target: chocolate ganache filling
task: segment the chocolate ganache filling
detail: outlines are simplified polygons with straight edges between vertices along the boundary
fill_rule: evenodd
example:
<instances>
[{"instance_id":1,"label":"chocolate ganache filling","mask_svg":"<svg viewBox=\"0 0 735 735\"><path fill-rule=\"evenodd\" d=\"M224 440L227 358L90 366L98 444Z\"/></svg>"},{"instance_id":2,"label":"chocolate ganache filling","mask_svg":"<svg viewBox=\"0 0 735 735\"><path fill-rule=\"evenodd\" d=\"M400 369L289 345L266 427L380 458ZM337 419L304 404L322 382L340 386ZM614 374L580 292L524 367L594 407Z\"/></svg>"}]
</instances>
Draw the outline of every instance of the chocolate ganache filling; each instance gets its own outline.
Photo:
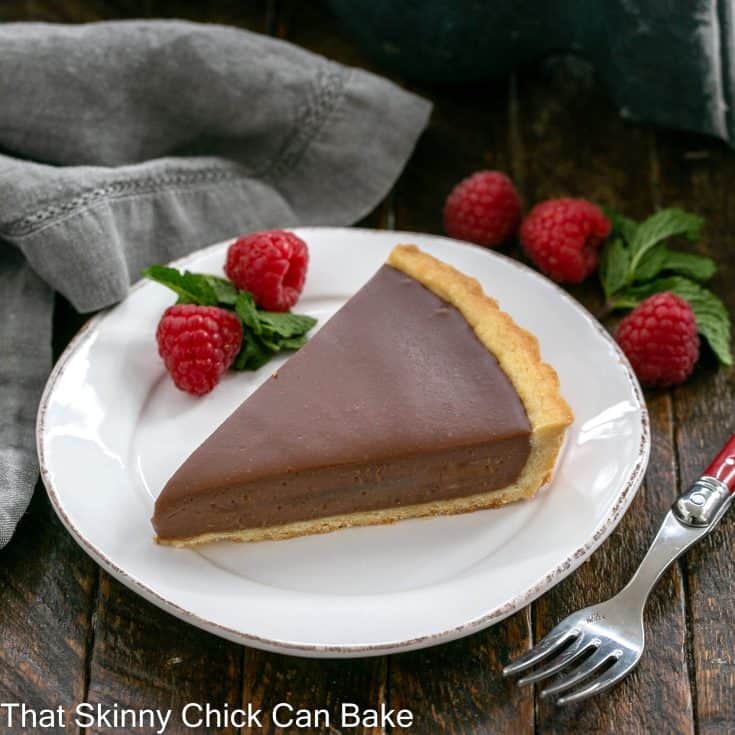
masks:
<instances>
[{"instance_id":1,"label":"chocolate ganache filling","mask_svg":"<svg viewBox=\"0 0 735 735\"><path fill-rule=\"evenodd\" d=\"M263 384L175 471L156 503L153 525L160 539L186 538L207 533L276 526L288 523L459 498L502 488L516 481L528 459L531 430L525 409L511 382L459 312L414 279L386 265L277 371Z\"/></svg>"}]
</instances>

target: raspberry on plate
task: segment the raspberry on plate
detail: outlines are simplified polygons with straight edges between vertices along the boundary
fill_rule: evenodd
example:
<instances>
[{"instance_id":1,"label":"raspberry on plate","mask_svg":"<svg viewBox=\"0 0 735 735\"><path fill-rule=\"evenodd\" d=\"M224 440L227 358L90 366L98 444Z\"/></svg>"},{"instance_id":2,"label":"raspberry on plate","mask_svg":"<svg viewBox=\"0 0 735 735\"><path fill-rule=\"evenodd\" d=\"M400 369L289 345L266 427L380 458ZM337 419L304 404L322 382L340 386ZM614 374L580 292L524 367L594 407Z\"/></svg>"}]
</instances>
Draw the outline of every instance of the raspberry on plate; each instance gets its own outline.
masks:
<instances>
[{"instance_id":1,"label":"raspberry on plate","mask_svg":"<svg viewBox=\"0 0 735 735\"><path fill-rule=\"evenodd\" d=\"M535 206L524 220L520 230L520 239L526 253L541 271L557 282L574 284L582 281L596 269L600 247L611 231L611 223L597 206L584 199L560 198L545 201Z\"/></svg>"},{"instance_id":2,"label":"raspberry on plate","mask_svg":"<svg viewBox=\"0 0 735 735\"><path fill-rule=\"evenodd\" d=\"M173 305L166 310L159 321L156 336L159 353L178 388L194 395L204 395L215 387L226 370L230 367L241 347L243 336L242 324L234 313L217 307L189 304Z\"/></svg>"},{"instance_id":3,"label":"raspberry on plate","mask_svg":"<svg viewBox=\"0 0 735 735\"><path fill-rule=\"evenodd\" d=\"M699 339L695 317L691 307L685 300L671 292L662 292L649 297L624 318L617 329L616 338L642 383L651 387L666 387L680 384L690 375L699 357Z\"/></svg>"},{"instance_id":4,"label":"raspberry on plate","mask_svg":"<svg viewBox=\"0 0 735 735\"><path fill-rule=\"evenodd\" d=\"M297 302L304 285L309 257L307 244L293 233L277 229L249 234L238 238L228 249L225 267L226 276L239 288L251 292L257 305L264 309L272 311L288 311Z\"/></svg>"},{"instance_id":5,"label":"raspberry on plate","mask_svg":"<svg viewBox=\"0 0 735 735\"><path fill-rule=\"evenodd\" d=\"M520 221L521 209L521 202L512 182L505 174L497 171L478 171L455 186L447 199L443 209L444 229L449 236L490 247L499 245L515 235Z\"/></svg>"}]
</instances>

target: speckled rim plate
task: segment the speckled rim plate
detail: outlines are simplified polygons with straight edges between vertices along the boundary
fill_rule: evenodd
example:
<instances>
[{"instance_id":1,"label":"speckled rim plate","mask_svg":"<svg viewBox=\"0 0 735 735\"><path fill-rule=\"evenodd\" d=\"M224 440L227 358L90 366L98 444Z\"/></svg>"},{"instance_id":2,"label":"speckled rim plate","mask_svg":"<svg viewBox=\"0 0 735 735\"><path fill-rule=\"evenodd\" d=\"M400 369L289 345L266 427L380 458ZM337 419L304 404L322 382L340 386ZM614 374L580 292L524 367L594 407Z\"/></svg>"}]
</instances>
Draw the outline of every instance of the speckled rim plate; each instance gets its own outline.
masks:
<instances>
[{"instance_id":1,"label":"speckled rim plate","mask_svg":"<svg viewBox=\"0 0 735 735\"><path fill-rule=\"evenodd\" d=\"M412 520L390 526L349 529L321 536L255 544L211 544L189 551L154 545L149 520L156 495L171 472L276 366L272 363L254 374L230 374L212 394L196 400L173 389L157 356L153 335L159 315L173 296L155 283L137 283L124 302L90 320L66 349L51 374L38 411L37 438L42 477L55 510L74 538L105 570L150 601L186 621L228 639L267 650L314 657L366 656L419 648L459 638L492 625L527 605L578 567L615 528L642 481L650 450L648 419L640 388L629 364L602 326L564 291L528 267L499 254L449 239L414 233L337 228L304 228L296 230L311 246L310 275L298 309L318 317L321 324L373 274L397 242L412 242L479 279L484 287L522 325L539 336L543 357L558 369L563 393L576 413L552 482L532 501L460 516ZM175 266L220 273L227 243L219 243L177 261Z\"/></svg>"}]
</instances>

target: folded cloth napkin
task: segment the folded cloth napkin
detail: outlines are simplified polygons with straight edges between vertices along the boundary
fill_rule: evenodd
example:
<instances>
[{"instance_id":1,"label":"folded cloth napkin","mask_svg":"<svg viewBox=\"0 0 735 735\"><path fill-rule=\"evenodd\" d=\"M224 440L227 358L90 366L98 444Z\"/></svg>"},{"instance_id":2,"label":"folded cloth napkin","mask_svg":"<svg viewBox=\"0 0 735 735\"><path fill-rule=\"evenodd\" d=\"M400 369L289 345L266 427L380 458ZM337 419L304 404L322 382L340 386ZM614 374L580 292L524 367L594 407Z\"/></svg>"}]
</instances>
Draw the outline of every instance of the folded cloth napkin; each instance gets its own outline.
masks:
<instances>
[{"instance_id":1,"label":"folded cloth napkin","mask_svg":"<svg viewBox=\"0 0 735 735\"><path fill-rule=\"evenodd\" d=\"M0 26L0 361L0 548L9 540L30 499L37 476L34 424L39 396L51 365L51 323L54 289L81 311L95 310L120 300L145 265L170 260L209 243L255 229L302 224L351 224L372 209L391 188L428 119L429 103L368 72L346 68L284 42L227 27L163 21L79 25L11 24Z\"/></svg>"}]
</instances>

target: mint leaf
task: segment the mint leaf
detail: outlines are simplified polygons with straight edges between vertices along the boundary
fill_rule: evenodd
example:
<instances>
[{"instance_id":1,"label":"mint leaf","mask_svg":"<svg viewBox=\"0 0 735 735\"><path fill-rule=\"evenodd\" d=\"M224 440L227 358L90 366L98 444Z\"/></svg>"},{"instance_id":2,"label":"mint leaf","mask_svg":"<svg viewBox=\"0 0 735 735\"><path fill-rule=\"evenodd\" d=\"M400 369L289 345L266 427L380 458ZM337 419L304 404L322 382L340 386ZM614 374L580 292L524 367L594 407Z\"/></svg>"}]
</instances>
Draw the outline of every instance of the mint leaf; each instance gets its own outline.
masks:
<instances>
[{"instance_id":1,"label":"mint leaf","mask_svg":"<svg viewBox=\"0 0 735 735\"><path fill-rule=\"evenodd\" d=\"M217 299L220 305L234 306L238 293L237 288L229 281L223 278L213 275L203 274L203 278L208 282L213 289Z\"/></svg>"},{"instance_id":2,"label":"mint leaf","mask_svg":"<svg viewBox=\"0 0 735 735\"><path fill-rule=\"evenodd\" d=\"M263 333L274 335L285 338L300 336L309 331L317 322L317 320L309 316L290 313L291 312L279 312L259 311L258 314Z\"/></svg>"},{"instance_id":3,"label":"mint leaf","mask_svg":"<svg viewBox=\"0 0 735 735\"><path fill-rule=\"evenodd\" d=\"M710 291L689 278L678 276L671 276L657 279L645 284L625 289L613 303L613 308L633 308L644 300L655 293L666 291L672 291L687 301L691 306L695 316L698 330L707 341L720 362L729 366L733 364L731 348L731 322L727 311L721 300Z\"/></svg>"},{"instance_id":4,"label":"mint leaf","mask_svg":"<svg viewBox=\"0 0 735 735\"><path fill-rule=\"evenodd\" d=\"M296 336L282 339L279 344L281 349L292 350L296 350L300 348L305 345L308 340L305 335Z\"/></svg>"},{"instance_id":5,"label":"mint leaf","mask_svg":"<svg viewBox=\"0 0 735 735\"><path fill-rule=\"evenodd\" d=\"M268 335L261 334L260 339L261 344L273 353L279 352L281 348L280 344L280 340L278 337L272 338Z\"/></svg>"},{"instance_id":6,"label":"mint leaf","mask_svg":"<svg viewBox=\"0 0 735 735\"><path fill-rule=\"evenodd\" d=\"M261 324L259 315L252 294L246 291L238 291L234 305L236 313L243 323L243 325L257 335L261 334Z\"/></svg>"},{"instance_id":7,"label":"mint leaf","mask_svg":"<svg viewBox=\"0 0 735 735\"><path fill-rule=\"evenodd\" d=\"M179 296L178 303L187 303L212 306L218 303L217 293L209 281L207 276L186 271L182 273L175 268L158 265L153 265L143 270L142 275L171 289Z\"/></svg>"},{"instance_id":8,"label":"mint leaf","mask_svg":"<svg viewBox=\"0 0 735 735\"><path fill-rule=\"evenodd\" d=\"M650 280L658 275L664 269L667 258L668 249L664 243L659 243L646 252L640 260L634 273L630 274L631 279L637 282Z\"/></svg>"},{"instance_id":9,"label":"mint leaf","mask_svg":"<svg viewBox=\"0 0 735 735\"><path fill-rule=\"evenodd\" d=\"M705 281L712 277L716 270L716 265L712 259L698 254L671 250L663 243L659 243L648 251L641 259L633 275L634 282L648 281L664 272L680 274L698 281Z\"/></svg>"},{"instance_id":10,"label":"mint leaf","mask_svg":"<svg viewBox=\"0 0 735 735\"><path fill-rule=\"evenodd\" d=\"M614 232L622 238L626 243L630 243L633 239L638 226L637 222L609 208L605 207L603 209L605 215L611 220Z\"/></svg>"},{"instance_id":11,"label":"mint leaf","mask_svg":"<svg viewBox=\"0 0 735 735\"><path fill-rule=\"evenodd\" d=\"M630 258L629 251L622 238L617 237L607 242L602 252L599 267L600 278L606 297L610 297L626 285Z\"/></svg>"},{"instance_id":12,"label":"mint leaf","mask_svg":"<svg viewBox=\"0 0 735 735\"><path fill-rule=\"evenodd\" d=\"M234 306L236 314L242 321L246 331L243 346L233 365L235 370L256 370L270 360L274 355L282 350L291 350L300 348L306 341L305 334L318 322L314 318L304 315L293 314L288 312L270 312L257 310L252 294L246 291L238 291Z\"/></svg>"},{"instance_id":13,"label":"mint leaf","mask_svg":"<svg viewBox=\"0 0 735 735\"><path fill-rule=\"evenodd\" d=\"M656 212L637 226L630 241L631 259L629 266L629 283L637 279L637 270L640 262L651 249L668 238L678 235L683 235L692 240L699 239L703 219L697 215L689 213L677 208L670 208Z\"/></svg>"},{"instance_id":14,"label":"mint leaf","mask_svg":"<svg viewBox=\"0 0 735 735\"><path fill-rule=\"evenodd\" d=\"M306 335L302 335L286 338L280 338L270 339L261 335L245 334L243 345L232 366L236 370L256 370L268 362L277 353L283 350L296 350L302 347L307 341Z\"/></svg>"},{"instance_id":15,"label":"mint leaf","mask_svg":"<svg viewBox=\"0 0 735 735\"><path fill-rule=\"evenodd\" d=\"M666 258L664 265L663 270L689 277L698 281L705 281L711 278L714 274L716 270L716 264L711 258L704 256L692 253L677 251L667 251Z\"/></svg>"},{"instance_id":16,"label":"mint leaf","mask_svg":"<svg viewBox=\"0 0 735 735\"><path fill-rule=\"evenodd\" d=\"M731 348L731 323L727 312L721 300L708 290L700 287L700 293L691 296L687 299L692 307L697 323L698 330L706 340L720 362L727 366L733 366L733 358Z\"/></svg>"},{"instance_id":17,"label":"mint leaf","mask_svg":"<svg viewBox=\"0 0 735 735\"><path fill-rule=\"evenodd\" d=\"M273 352L265 346L257 335L251 334L246 334L243 341L243 345L240 352L233 363L232 368L239 371L250 370L256 370L268 362L273 357Z\"/></svg>"},{"instance_id":18,"label":"mint leaf","mask_svg":"<svg viewBox=\"0 0 735 735\"><path fill-rule=\"evenodd\" d=\"M155 281L173 290L179 297L178 303L189 303L212 306L216 305L225 306L234 306L238 291L232 283L225 279L214 275L194 273L187 271L181 272L171 267L158 265L154 265L145 269L141 275Z\"/></svg>"},{"instance_id":19,"label":"mint leaf","mask_svg":"<svg viewBox=\"0 0 735 735\"><path fill-rule=\"evenodd\" d=\"M710 259L694 254L671 251L664 242L674 235L683 235L691 239L698 239L703 219L696 215L674 207L656 212L640 224L610 209L605 210L606 215L612 220L614 232L619 236L609 241L602 253L600 268L600 277L606 296L610 299L627 285L651 280L665 272L682 274L697 280L705 280L711 276L715 267Z\"/></svg>"},{"instance_id":20,"label":"mint leaf","mask_svg":"<svg viewBox=\"0 0 735 735\"><path fill-rule=\"evenodd\" d=\"M628 308L633 308L649 297L656 293L669 290L685 298L682 292L689 292L689 284L697 285L685 278L677 276L656 279L648 283L632 286L619 293L611 305L613 309Z\"/></svg>"}]
</instances>

